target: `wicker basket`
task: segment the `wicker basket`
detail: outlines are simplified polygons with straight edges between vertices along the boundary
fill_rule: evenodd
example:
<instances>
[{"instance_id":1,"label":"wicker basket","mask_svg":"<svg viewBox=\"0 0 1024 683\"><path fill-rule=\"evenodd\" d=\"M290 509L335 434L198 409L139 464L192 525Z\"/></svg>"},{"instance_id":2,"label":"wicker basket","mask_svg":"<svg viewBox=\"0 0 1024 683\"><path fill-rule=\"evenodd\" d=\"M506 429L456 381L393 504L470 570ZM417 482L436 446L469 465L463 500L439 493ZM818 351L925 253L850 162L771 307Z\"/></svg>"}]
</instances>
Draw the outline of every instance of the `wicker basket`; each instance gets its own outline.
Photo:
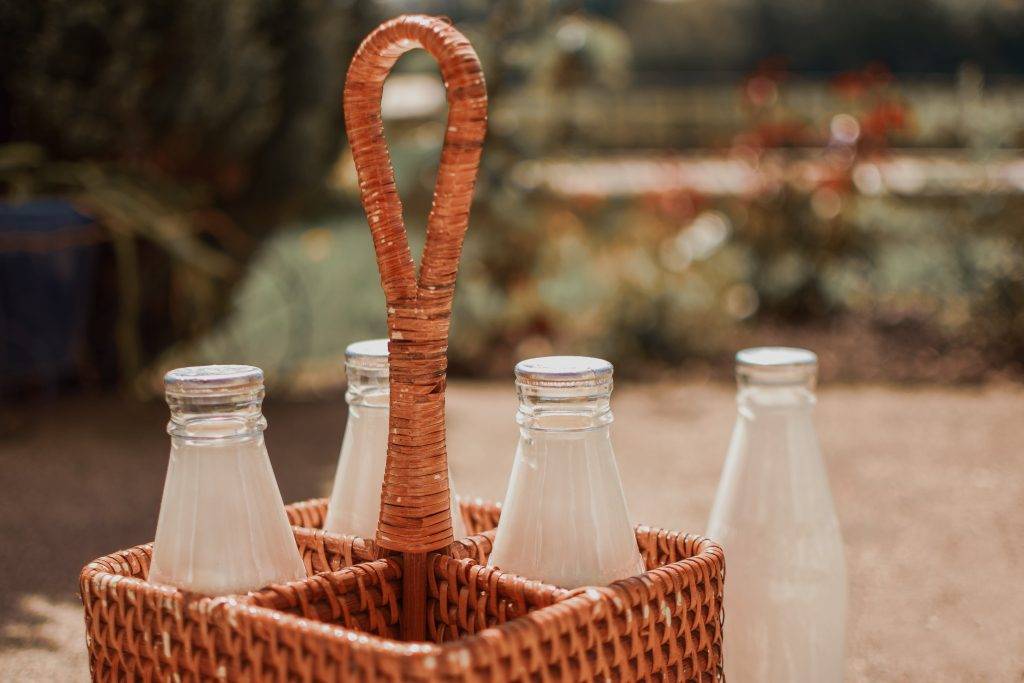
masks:
<instances>
[{"instance_id":1,"label":"wicker basket","mask_svg":"<svg viewBox=\"0 0 1024 683\"><path fill-rule=\"evenodd\" d=\"M709 681L721 679L723 553L711 540L641 526L635 531L648 572L607 586L569 591L485 566L500 509L478 501L460 505L471 537L457 540L452 537L445 444L444 403L447 340L454 283L486 125L486 92L479 63L469 42L444 20L408 15L383 24L364 41L350 66L344 94L346 124L386 295L390 346L391 416L387 463L377 538L370 540L321 532L325 501L308 501L287 508L310 578L240 596L209 598L146 582L152 547L140 546L98 559L85 567L80 580L93 680L101 681L152 680L311 681L564 681L611 680ZM417 276L409 249L379 113L383 82L398 57L419 46L437 58L448 93L449 119L421 267Z\"/></svg>"}]
</instances>

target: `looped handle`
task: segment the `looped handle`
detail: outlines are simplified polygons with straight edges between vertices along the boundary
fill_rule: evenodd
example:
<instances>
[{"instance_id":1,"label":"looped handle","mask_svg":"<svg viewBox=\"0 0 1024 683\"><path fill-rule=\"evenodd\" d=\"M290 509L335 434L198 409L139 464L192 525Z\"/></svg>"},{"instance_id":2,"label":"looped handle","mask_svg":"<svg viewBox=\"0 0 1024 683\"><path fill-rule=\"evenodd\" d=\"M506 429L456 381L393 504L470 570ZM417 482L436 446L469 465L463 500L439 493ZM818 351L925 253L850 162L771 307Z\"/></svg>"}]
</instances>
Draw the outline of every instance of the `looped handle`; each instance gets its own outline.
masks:
<instances>
[{"instance_id":1,"label":"looped handle","mask_svg":"<svg viewBox=\"0 0 1024 683\"><path fill-rule=\"evenodd\" d=\"M480 63L469 41L445 20L421 15L404 15L380 25L359 47L350 65L344 91L344 110L347 133L358 174L362 202L370 225L388 311L390 383L390 418L387 460L377 535L378 547L409 553L422 553L446 547L453 542L445 436L444 394L446 385L447 345L455 280L486 128L486 90ZM400 55L421 46L438 61L448 97L448 120L418 278L408 243L400 200L383 130L380 107L384 81Z\"/></svg>"}]
</instances>

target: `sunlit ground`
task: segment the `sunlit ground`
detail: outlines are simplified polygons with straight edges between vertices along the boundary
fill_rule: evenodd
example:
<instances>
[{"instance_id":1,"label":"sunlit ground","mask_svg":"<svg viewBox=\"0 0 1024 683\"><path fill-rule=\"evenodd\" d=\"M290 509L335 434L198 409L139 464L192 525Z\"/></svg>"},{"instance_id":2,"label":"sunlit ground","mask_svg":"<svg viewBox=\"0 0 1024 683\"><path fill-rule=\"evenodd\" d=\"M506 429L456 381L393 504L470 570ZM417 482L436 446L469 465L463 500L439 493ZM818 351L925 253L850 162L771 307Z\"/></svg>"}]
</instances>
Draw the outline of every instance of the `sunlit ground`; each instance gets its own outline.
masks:
<instances>
[{"instance_id":1,"label":"sunlit ground","mask_svg":"<svg viewBox=\"0 0 1024 683\"><path fill-rule=\"evenodd\" d=\"M1020 428L1024 389L1004 384L981 389L831 387L821 390L817 422L844 531L851 578L847 676L850 681L909 680L917 681L1018 680L1024 672L1024 592L1019 590L1024 534L1024 435ZM5 571L0 586L0 681L87 680L81 608L76 598L78 569L93 557L152 539L166 461L165 408L159 404L138 405L109 398L76 398L38 407L20 433L0 443L4 495L0 503L0 558ZM623 380L614 396L616 453L633 514L637 521L702 532L730 434L734 408L732 387L713 384L631 385ZM450 390L450 448L457 485L463 492L500 499L515 447L514 399L510 385L455 383ZM338 398L311 403L267 402L268 443L285 499L294 500L327 493L342 431L344 405ZM486 433L487 449L477 447Z\"/></svg>"}]
</instances>

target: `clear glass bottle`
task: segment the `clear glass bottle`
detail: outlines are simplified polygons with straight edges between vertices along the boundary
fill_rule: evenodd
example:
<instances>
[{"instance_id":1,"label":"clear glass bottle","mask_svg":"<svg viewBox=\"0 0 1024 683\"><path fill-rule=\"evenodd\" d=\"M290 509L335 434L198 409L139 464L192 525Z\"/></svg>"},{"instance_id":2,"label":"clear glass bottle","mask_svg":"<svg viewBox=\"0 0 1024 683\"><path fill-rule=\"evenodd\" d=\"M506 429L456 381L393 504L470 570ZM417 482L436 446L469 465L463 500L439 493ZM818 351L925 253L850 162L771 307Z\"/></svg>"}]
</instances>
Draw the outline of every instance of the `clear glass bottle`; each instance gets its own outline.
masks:
<instances>
[{"instance_id":1,"label":"clear glass bottle","mask_svg":"<svg viewBox=\"0 0 1024 683\"><path fill-rule=\"evenodd\" d=\"M751 348L737 353L738 416L706 534L723 545L726 557L724 658L727 681L809 681L829 683L843 680L847 585L842 538L812 420L817 364L816 354L799 348Z\"/></svg>"},{"instance_id":2,"label":"clear glass bottle","mask_svg":"<svg viewBox=\"0 0 1024 683\"><path fill-rule=\"evenodd\" d=\"M241 365L216 365L176 369L165 375L166 399L172 415L167 429L171 437L171 449L149 575L150 582L167 584L205 595L242 594L271 584L305 578L306 573L287 518L263 437L266 422L260 409L264 395L263 374L259 368Z\"/></svg>"},{"instance_id":3,"label":"clear glass bottle","mask_svg":"<svg viewBox=\"0 0 1024 683\"><path fill-rule=\"evenodd\" d=\"M642 573L645 569L629 516L610 438L612 365L598 358L562 356L522 360L515 369L519 406L516 420L520 426L520 440L489 564L517 574L567 588L605 584Z\"/></svg>"},{"instance_id":4,"label":"clear glass bottle","mask_svg":"<svg viewBox=\"0 0 1024 683\"><path fill-rule=\"evenodd\" d=\"M351 343L346 350L347 391L348 415L335 477L324 526L325 531L375 539L380 509L381 490L385 471L389 425L389 375L387 338ZM453 532L456 538L467 536L455 497L455 490L450 477L449 486L452 493Z\"/></svg>"}]
</instances>

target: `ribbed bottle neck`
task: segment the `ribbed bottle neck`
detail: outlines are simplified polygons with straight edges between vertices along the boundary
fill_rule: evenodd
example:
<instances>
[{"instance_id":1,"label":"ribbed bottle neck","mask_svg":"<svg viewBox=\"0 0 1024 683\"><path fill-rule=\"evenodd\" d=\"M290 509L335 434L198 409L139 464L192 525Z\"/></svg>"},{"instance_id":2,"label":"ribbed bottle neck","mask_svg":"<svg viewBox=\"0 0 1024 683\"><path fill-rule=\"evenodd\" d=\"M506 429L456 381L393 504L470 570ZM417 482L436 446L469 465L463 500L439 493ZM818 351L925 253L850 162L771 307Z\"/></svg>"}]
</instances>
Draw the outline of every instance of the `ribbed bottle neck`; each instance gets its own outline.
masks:
<instances>
[{"instance_id":1,"label":"ribbed bottle neck","mask_svg":"<svg viewBox=\"0 0 1024 683\"><path fill-rule=\"evenodd\" d=\"M388 408L390 393L388 339L374 339L352 343L347 347L345 365L347 381L346 400L349 405L370 408Z\"/></svg>"},{"instance_id":2,"label":"ribbed bottle neck","mask_svg":"<svg viewBox=\"0 0 1024 683\"><path fill-rule=\"evenodd\" d=\"M516 417L517 423L524 429L539 432L566 432L592 430L608 427L613 421L613 414L610 408L610 394L586 397L574 396L524 395L520 390L519 405Z\"/></svg>"},{"instance_id":3,"label":"ribbed bottle neck","mask_svg":"<svg viewBox=\"0 0 1024 683\"><path fill-rule=\"evenodd\" d=\"M804 386L748 386L741 387L737 395L737 402L740 408L752 411L808 411L816 405L817 400L814 391Z\"/></svg>"},{"instance_id":4,"label":"ribbed bottle neck","mask_svg":"<svg viewBox=\"0 0 1024 683\"><path fill-rule=\"evenodd\" d=\"M389 408L390 388L388 370L386 364L383 368L366 366L349 362L346 366L347 381L346 400L349 405L371 408Z\"/></svg>"},{"instance_id":5,"label":"ribbed bottle neck","mask_svg":"<svg viewBox=\"0 0 1024 683\"><path fill-rule=\"evenodd\" d=\"M168 398L171 414L167 427L168 433L173 437L183 437L191 439L219 439L251 436L261 433L267 426L267 422L262 414L260 406L262 395L259 400L243 400L216 403L191 401L186 399L180 399L173 402Z\"/></svg>"},{"instance_id":6,"label":"ribbed bottle neck","mask_svg":"<svg viewBox=\"0 0 1024 683\"><path fill-rule=\"evenodd\" d=\"M196 440L232 439L257 435L265 429L267 424L261 409L264 394L263 375L261 369L250 366L219 365L182 368L169 372L165 377L166 401L170 410L170 419L166 429L171 436Z\"/></svg>"},{"instance_id":7,"label":"ribbed bottle neck","mask_svg":"<svg viewBox=\"0 0 1024 683\"><path fill-rule=\"evenodd\" d=\"M517 394L519 399L517 421L523 429L543 433L587 431L607 427L613 420L610 404L613 369L609 362L595 358L571 356L555 356L523 360L515 368Z\"/></svg>"},{"instance_id":8,"label":"ribbed bottle neck","mask_svg":"<svg viewBox=\"0 0 1024 683\"><path fill-rule=\"evenodd\" d=\"M809 410L816 402L815 392L818 362L817 355L805 349L786 347L761 347L743 350L737 353L736 377L739 390L737 400L742 410Z\"/></svg>"}]
</instances>

